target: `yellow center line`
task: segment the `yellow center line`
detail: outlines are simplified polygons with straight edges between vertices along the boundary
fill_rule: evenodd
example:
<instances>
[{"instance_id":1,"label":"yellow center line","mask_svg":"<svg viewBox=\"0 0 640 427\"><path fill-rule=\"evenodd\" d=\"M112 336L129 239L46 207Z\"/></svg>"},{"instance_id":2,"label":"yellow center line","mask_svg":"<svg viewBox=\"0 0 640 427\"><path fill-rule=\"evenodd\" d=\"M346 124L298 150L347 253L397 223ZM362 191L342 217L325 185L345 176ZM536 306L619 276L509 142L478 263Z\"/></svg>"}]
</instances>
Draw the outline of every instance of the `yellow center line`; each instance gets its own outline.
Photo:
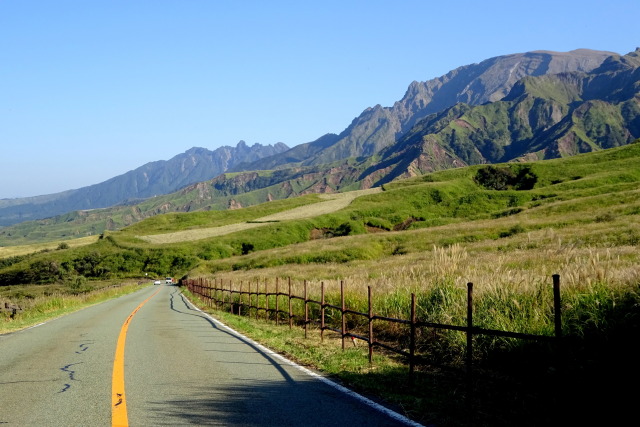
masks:
<instances>
[{"instance_id":1,"label":"yellow center line","mask_svg":"<svg viewBox=\"0 0 640 427\"><path fill-rule=\"evenodd\" d=\"M124 372L124 354L127 330L133 317L141 307L158 293L161 289L160 287L157 291L139 305L127 318L122 327L117 341L112 378L112 427L128 427L128 420L125 393Z\"/></svg>"}]
</instances>

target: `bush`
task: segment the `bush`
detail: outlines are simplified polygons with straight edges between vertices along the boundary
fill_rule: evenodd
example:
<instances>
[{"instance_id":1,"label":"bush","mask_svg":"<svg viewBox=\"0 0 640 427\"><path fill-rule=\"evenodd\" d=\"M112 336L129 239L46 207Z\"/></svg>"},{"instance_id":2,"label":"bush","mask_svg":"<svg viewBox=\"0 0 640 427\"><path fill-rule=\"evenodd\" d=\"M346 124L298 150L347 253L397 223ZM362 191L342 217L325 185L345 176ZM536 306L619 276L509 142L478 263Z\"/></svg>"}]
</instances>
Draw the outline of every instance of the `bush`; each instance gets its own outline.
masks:
<instances>
[{"instance_id":1,"label":"bush","mask_svg":"<svg viewBox=\"0 0 640 427\"><path fill-rule=\"evenodd\" d=\"M363 224L360 222L354 221L350 221L340 224L334 231L334 236L346 236L365 233L366 231Z\"/></svg>"},{"instance_id":2,"label":"bush","mask_svg":"<svg viewBox=\"0 0 640 427\"><path fill-rule=\"evenodd\" d=\"M518 224L505 231L499 233L499 237L502 238L510 237L511 236L525 232L526 230L522 225Z\"/></svg>"},{"instance_id":3,"label":"bush","mask_svg":"<svg viewBox=\"0 0 640 427\"><path fill-rule=\"evenodd\" d=\"M242 255L246 255L251 252L254 251L254 245L250 243L242 243L241 247L241 251Z\"/></svg>"},{"instance_id":4,"label":"bush","mask_svg":"<svg viewBox=\"0 0 640 427\"><path fill-rule=\"evenodd\" d=\"M478 170L474 179L476 183L488 189L502 191L511 189L522 190L531 190L535 185L538 178L536 174L532 171L530 166L514 165L516 166L504 167L487 166Z\"/></svg>"}]
</instances>

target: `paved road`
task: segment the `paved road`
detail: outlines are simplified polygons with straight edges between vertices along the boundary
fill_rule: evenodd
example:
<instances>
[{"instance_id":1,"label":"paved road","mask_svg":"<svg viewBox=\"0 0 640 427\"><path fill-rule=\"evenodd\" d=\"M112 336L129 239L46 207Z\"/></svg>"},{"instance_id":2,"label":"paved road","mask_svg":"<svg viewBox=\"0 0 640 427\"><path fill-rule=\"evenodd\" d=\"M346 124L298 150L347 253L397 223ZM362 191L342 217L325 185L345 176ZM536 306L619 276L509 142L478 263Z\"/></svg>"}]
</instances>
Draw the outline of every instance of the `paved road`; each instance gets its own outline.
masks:
<instances>
[{"instance_id":1,"label":"paved road","mask_svg":"<svg viewBox=\"0 0 640 427\"><path fill-rule=\"evenodd\" d=\"M128 423L132 426L191 425L258 426L323 426L349 424L356 426L387 426L404 425L402 420L381 412L305 373L295 366L220 325L188 304L175 286L148 287L138 292L82 310L31 329L0 337L0 425L33 426L112 426L112 387L116 346L125 322L129 317L124 360L124 380ZM133 311L149 298L151 298L131 316Z\"/></svg>"}]
</instances>

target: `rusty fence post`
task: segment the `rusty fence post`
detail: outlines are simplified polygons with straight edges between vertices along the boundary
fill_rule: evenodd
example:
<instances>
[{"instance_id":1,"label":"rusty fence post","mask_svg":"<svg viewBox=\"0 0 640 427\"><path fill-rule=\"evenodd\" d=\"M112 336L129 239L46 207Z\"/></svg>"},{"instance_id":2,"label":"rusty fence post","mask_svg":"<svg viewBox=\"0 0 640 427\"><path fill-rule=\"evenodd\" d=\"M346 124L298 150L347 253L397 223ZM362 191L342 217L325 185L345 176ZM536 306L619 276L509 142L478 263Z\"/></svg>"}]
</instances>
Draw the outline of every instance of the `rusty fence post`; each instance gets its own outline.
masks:
<instances>
[{"instance_id":1,"label":"rusty fence post","mask_svg":"<svg viewBox=\"0 0 640 427\"><path fill-rule=\"evenodd\" d=\"M255 292L251 291L250 294L251 302L251 306L252 310L254 307L256 311L256 319L257 317L257 307L258 309L257 302L257 291L258 293L257 285L257 281L256 284L256 290ZM253 297L255 293L256 298L256 302L254 306Z\"/></svg>"},{"instance_id":2,"label":"rusty fence post","mask_svg":"<svg viewBox=\"0 0 640 427\"><path fill-rule=\"evenodd\" d=\"M212 296L213 291L213 287L211 285L211 281L207 282L207 305L209 308L213 307L213 294Z\"/></svg>"},{"instance_id":3,"label":"rusty fence post","mask_svg":"<svg viewBox=\"0 0 640 427\"><path fill-rule=\"evenodd\" d=\"M247 317L251 317L252 302L251 293L251 283L250 279L247 283L247 289L248 287L247 294L247 311L246 315Z\"/></svg>"},{"instance_id":4,"label":"rusty fence post","mask_svg":"<svg viewBox=\"0 0 640 427\"><path fill-rule=\"evenodd\" d=\"M225 309L224 305L226 304L227 299L226 294L227 292L224 285L223 281L222 279L220 285L221 291L221 295L222 299L221 310L223 310Z\"/></svg>"},{"instance_id":5,"label":"rusty fence post","mask_svg":"<svg viewBox=\"0 0 640 427\"><path fill-rule=\"evenodd\" d=\"M269 320L269 308L268 299L269 301L268 294L268 282L266 277L265 280L264 284L265 302L265 320Z\"/></svg>"},{"instance_id":6,"label":"rusty fence post","mask_svg":"<svg viewBox=\"0 0 640 427\"><path fill-rule=\"evenodd\" d=\"M561 305L560 290L560 278L559 274L555 274L552 276L553 280L554 309L554 317L555 335L558 339L562 337Z\"/></svg>"},{"instance_id":7,"label":"rusty fence post","mask_svg":"<svg viewBox=\"0 0 640 427\"><path fill-rule=\"evenodd\" d=\"M279 279L280 278L276 277L275 290L275 306L276 326L280 325L279 324Z\"/></svg>"},{"instance_id":8,"label":"rusty fence post","mask_svg":"<svg viewBox=\"0 0 640 427\"><path fill-rule=\"evenodd\" d=\"M416 298L415 293L411 293L411 309L410 332L410 347L409 351L410 355L409 360L409 369L410 381L413 381L414 377L415 365L416 332Z\"/></svg>"},{"instance_id":9,"label":"rusty fence post","mask_svg":"<svg viewBox=\"0 0 640 427\"><path fill-rule=\"evenodd\" d=\"M292 301L291 280L290 276L288 279L288 292L289 316L289 328L292 329L293 322Z\"/></svg>"},{"instance_id":10,"label":"rusty fence post","mask_svg":"<svg viewBox=\"0 0 640 427\"><path fill-rule=\"evenodd\" d=\"M472 374L473 352L473 283L469 282L467 285L468 289L467 294L467 326L466 330L467 338L467 352L466 356L467 378L467 410L470 417L473 412L473 379Z\"/></svg>"},{"instance_id":11,"label":"rusty fence post","mask_svg":"<svg viewBox=\"0 0 640 427\"><path fill-rule=\"evenodd\" d=\"M369 364L373 364L373 344L374 340L373 333L373 318L372 295L371 286L368 286L368 345L368 352Z\"/></svg>"},{"instance_id":12,"label":"rusty fence post","mask_svg":"<svg viewBox=\"0 0 640 427\"><path fill-rule=\"evenodd\" d=\"M213 284L209 283L211 290L210 288L211 298L211 307L217 309L217 282L218 278L214 279Z\"/></svg>"},{"instance_id":13,"label":"rusty fence post","mask_svg":"<svg viewBox=\"0 0 640 427\"><path fill-rule=\"evenodd\" d=\"M243 290L243 282L241 279L239 287L239 296L238 315L240 316L242 315L243 301L242 297L243 293L242 288Z\"/></svg>"},{"instance_id":14,"label":"rusty fence post","mask_svg":"<svg viewBox=\"0 0 640 427\"><path fill-rule=\"evenodd\" d=\"M210 291L209 289L210 297L210 307L213 308L217 308L217 304L216 299L217 295L216 292L217 282L218 278L215 278L212 285L210 281L209 283Z\"/></svg>"},{"instance_id":15,"label":"rusty fence post","mask_svg":"<svg viewBox=\"0 0 640 427\"><path fill-rule=\"evenodd\" d=\"M307 338L308 326L309 321L308 302L308 285L307 280L304 280L304 313L305 311L304 327L305 339Z\"/></svg>"},{"instance_id":16,"label":"rusty fence post","mask_svg":"<svg viewBox=\"0 0 640 427\"><path fill-rule=\"evenodd\" d=\"M324 342L325 319L325 291L324 282L321 282L321 329L320 333L321 337L321 342Z\"/></svg>"},{"instance_id":17,"label":"rusty fence post","mask_svg":"<svg viewBox=\"0 0 640 427\"><path fill-rule=\"evenodd\" d=\"M344 352L345 347L346 325L345 306L344 283L341 279L340 283L341 303L341 325L342 345L342 349Z\"/></svg>"},{"instance_id":18,"label":"rusty fence post","mask_svg":"<svg viewBox=\"0 0 640 427\"><path fill-rule=\"evenodd\" d=\"M260 317L260 279L256 279L256 319L257 321Z\"/></svg>"}]
</instances>

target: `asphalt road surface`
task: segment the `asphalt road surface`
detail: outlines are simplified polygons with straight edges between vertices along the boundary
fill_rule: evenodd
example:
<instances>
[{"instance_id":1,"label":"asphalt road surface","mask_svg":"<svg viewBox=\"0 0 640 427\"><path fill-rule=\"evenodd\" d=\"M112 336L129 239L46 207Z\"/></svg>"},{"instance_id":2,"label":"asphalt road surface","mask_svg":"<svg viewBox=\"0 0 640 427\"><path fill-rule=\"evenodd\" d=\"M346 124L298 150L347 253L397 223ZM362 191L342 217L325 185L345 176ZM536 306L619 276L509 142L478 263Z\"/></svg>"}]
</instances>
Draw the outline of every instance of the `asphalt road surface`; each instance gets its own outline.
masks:
<instances>
[{"instance_id":1,"label":"asphalt road surface","mask_svg":"<svg viewBox=\"0 0 640 427\"><path fill-rule=\"evenodd\" d=\"M381 410L364 400L345 393L221 325L189 304L176 287L163 285L150 287L129 295L97 305L20 332L0 336L0 425L31 426L97 426L120 425L143 426L215 425L230 426L386 426L407 425L409 421L389 411ZM121 346L122 356L120 361L116 350ZM123 372L117 373L119 362Z\"/></svg>"}]
</instances>

